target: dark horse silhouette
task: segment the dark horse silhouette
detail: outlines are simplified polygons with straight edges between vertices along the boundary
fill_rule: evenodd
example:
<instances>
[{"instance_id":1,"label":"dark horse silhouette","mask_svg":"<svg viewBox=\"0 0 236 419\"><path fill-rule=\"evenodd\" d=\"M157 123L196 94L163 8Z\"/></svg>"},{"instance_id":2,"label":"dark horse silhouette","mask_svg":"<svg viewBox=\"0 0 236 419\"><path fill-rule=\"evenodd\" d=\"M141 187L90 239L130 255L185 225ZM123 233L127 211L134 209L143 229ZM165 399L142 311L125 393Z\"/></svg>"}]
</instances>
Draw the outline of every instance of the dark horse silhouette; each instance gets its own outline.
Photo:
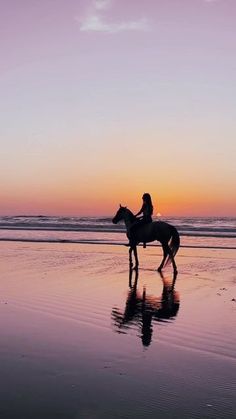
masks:
<instances>
[{"instance_id":1,"label":"dark horse silhouette","mask_svg":"<svg viewBox=\"0 0 236 419\"><path fill-rule=\"evenodd\" d=\"M160 242L162 246L163 252L163 259L158 269L159 272L171 261L173 268L175 274L177 274L177 269L174 258L179 248L180 244L180 238L177 229L173 226L165 222L161 221L156 221L149 223L143 225L137 226L134 233L132 233L132 237L130 237L130 227L132 226L136 219L135 215L126 207L122 207L121 205L117 212L112 221L115 224L122 220L124 220L126 227L126 232L127 236L130 241L129 258L130 266L133 266L132 257L132 252L134 253L135 261L135 268L137 269L139 264L137 252L137 245L141 242L149 243L156 240Z\"/></svg>"},{"instance_id":2,"label":"dark horse silhouette","mask_svg":"<svg viewBox=\"0 0 236 419\"><path fill-rule=\"evenodd\" d=\"M112 317L116 332L121 333L125 333L136 324L141 328L141 338L143 346L147 347L151 344L153 330L152 325L153 321L160 322L168 322L176 316L178 312L180 303L179 300L179 294L174 289L177 276L176 273L171 281L160 273L163 283L162 295L159 298L152 295L148 295L146 291L146 287L143 287L143 292L139 291L137 287L138 281L138 270L135 271L135 277L132 284L132 276L134 271L130 268L129 279L129 285L130 289L127 297L125 309L123 313L117 308L113 308L112 313Z\"/></svg>"}]
</instances>

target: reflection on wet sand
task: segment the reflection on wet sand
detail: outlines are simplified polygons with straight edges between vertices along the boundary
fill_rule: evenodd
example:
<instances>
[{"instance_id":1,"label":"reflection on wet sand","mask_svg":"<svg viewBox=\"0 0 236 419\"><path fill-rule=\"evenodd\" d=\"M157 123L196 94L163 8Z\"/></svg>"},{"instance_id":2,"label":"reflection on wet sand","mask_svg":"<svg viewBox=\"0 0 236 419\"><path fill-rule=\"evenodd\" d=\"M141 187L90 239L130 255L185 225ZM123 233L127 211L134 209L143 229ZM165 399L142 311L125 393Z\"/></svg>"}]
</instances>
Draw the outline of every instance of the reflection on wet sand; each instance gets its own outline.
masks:
<instances>
[{"instance_id":1,"label":"reflection on wet sand","mask_svg":"<svg viewBox=\"0 0 236 419\"><path fill-rule=\"evenodd\" d=\"M180 304L179 294L175 289L177 274L171 279L159 273L163 283L163 288L161 296L148 295L146 285L141 292L138 288L138 283L139 271L130 269L129 274L129 289L124 312L123 312L117 308L113 308L112 313L112 317L114 328L117 333L126 333L137 325L141 331L140 336L144 347L149 346L152 340L153 329L152 322L171 322L178 312Z\"/></svg>"}]
</instances>

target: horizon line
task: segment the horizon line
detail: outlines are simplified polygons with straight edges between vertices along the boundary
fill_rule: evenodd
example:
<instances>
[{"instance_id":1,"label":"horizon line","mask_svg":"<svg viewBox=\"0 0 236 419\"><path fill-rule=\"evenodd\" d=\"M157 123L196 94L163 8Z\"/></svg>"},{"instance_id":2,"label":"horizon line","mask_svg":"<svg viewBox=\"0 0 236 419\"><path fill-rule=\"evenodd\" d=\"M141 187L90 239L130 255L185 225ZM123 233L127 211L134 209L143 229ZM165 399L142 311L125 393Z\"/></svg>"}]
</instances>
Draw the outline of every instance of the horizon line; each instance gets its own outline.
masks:
<instances>
[{"instance_id":1,"label":"horizon line","mask_svg":"<svg viewBox=\"0 0 236 419\"><path fill-rule=\"evenodd\" d=\"M84 218L82 217L91 218L99 218L105 217L107 218L112 217L115 215L113 213L107 214L99 214L101 215L95 214L91 215L85 214L48 214L44 213L34 214L15 213L17 214L10 213L8 214L0 214L0 218L3 217L66 217L68 218L73 217ZM200 215L202 214L196 215L190 215L192 214L187 215L167 214L166 215L162 214L160 215L154 215L153 218L166 218L170 217L181 218L230 218L236 218L236 215Z\"/></svg>"}]
</instances>

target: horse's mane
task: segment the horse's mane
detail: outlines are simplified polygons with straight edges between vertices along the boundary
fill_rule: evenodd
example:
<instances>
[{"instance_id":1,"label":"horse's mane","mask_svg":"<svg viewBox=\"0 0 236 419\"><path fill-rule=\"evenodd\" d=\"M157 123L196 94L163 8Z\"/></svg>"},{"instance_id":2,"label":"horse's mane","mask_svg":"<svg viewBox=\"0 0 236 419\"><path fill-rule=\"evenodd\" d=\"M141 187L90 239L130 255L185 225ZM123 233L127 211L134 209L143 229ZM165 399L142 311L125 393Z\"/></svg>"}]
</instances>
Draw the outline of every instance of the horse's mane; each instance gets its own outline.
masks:
<instances>
[{"instance_id":1,"label":"horse's mane","mask_svg":"<svg viewBox=\"0 0 236 419\"><path fill-rule=\"evenodd\" d=\"M136 217L135 216L129 208L125 207L126 210L133 219L133 221Z\"/></svg>"}]
</instances>

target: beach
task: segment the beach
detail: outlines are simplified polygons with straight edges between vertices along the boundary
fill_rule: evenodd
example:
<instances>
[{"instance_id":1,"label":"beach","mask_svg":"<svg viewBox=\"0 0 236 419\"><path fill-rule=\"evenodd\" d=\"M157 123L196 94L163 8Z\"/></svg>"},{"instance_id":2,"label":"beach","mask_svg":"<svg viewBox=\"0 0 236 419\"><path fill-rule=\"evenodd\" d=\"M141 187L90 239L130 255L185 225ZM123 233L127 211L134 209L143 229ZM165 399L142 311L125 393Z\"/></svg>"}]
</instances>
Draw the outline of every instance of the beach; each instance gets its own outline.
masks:
<instances>
[{"instance_id":1,"label":"beach","mask_svg":"<svg viewBox=\"0 0 236 419\"><path fill-rule=\"evenodd\" d=\"M160 247L139 248L140 269L138 273L129 271L128 258L128 249L122 245L106 244L65 243L6 241L0 243L1 252L0 261L1 270L0 299L1 347L0 351L1 385L0 418L61 418L65 419L130 418L236 418L236 355L235 351L236 333L235 327L236 305L236 265L234 249L195 248L180 248L176 258L179 272L174 287L171 266L165 268L162 278L156 270L162 256Z\"/></svg>"}]
</instances>

